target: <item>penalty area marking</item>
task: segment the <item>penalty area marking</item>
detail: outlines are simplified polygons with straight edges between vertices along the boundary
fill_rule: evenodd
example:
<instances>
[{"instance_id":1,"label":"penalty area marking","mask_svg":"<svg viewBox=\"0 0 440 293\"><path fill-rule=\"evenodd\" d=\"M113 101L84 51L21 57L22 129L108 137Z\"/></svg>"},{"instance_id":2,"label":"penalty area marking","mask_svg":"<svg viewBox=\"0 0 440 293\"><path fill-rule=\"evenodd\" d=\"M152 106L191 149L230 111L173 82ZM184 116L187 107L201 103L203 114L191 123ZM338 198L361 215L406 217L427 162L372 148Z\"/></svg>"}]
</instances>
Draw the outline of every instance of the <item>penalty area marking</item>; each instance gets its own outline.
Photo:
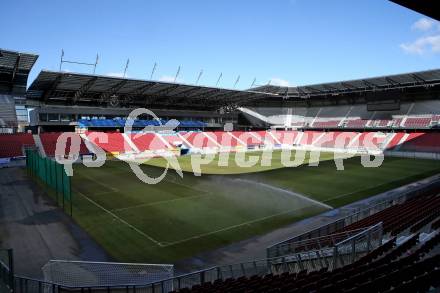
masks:
<instances>
[{"instance_id":1,"label":"penalty area marking","mask_svg":"<svg viewBox=\"0 0 440 293\"><path fill-rule=\"evenodd\" d=\"M105 208L82 193L78 191L75 191L82 196L87 200L100 209L101 209L119 221L132 229L158 246L163 248L186 242L191 240L200 238L204 237L225 231L231 230L237 228L244 226L249 225L272 218L297 211L301 210L303 208L297 208L285 211L245 222L220 229L213 231L201 234L196 235L191 237L176 241L172 242L160 242L156 240L142 231L137 228L119 217L111 211Z\"/></svg>"},{"instance_id":2,"label":"penalty area marking","mask_svg":"<svg viewBox=\"0 0 440 293\"><path fill-rule=\"evenodd\" d=\"M76 192L82 196L87 200L100 209L104 211L127 226L146 238L157 245L161 247L165 246L160 242L156 240L142 231L137 228L121 218L109 210L105 208L82 193L83 192L77 191Z\"/></svg>"}]
</instances>

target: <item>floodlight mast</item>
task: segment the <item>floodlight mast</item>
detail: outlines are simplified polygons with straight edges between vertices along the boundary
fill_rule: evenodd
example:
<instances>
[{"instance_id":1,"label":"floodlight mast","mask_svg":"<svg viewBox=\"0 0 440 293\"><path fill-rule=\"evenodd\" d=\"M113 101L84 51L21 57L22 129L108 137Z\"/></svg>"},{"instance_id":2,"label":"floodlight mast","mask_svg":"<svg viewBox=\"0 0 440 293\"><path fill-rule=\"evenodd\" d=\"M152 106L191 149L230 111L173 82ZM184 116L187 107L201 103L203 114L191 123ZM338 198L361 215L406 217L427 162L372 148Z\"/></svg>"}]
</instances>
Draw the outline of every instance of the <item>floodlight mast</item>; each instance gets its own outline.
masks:
<instances>
[{"instance_id":1,"label":"floodlight mast","mask_svg":"<svg viewBox=\"0 0 440 293\"><path fill-rule=\"evenodd\" d=\"M195 83L195 85L198 85L200 79L203 73L203 69L202 68L199 74Z\"/></svg>"},{"instance_id":2,"label":"floodlight mast","mask_svg":"<svg viewBox=\"0 0 440 293\"><path fill-rule=\"evenodd\" d=\"M156 70L157 66L157 62L155 62L151 72L150 79L151 80L153 80L153 76Z\"/></svg>"},{"instance_id":3,"label":"floodlight mast","mask_svg":"<svg viewBox=\"0 0 440 293\"><path fill-rule=\"evenodd\" d=\"M217 87L222 77L222 72L221 72L218 78L216 83L216 87Z\"/></svg>"},{"instance_id":4,"label":"floodlight mast","mask_svg":"<svg viewBox=\"0 0 440 293\"><path fill-rule=\"evenodd\" d=\"M252 89L254 86L256 82L256 76L253 80L253 81L250 87Z\"/></svg>"},{"instance_id":5,"label":"floodlight mast","mask_svg":"<svg viewBox=\"0 0 440 293\"><path fill-rule=\"evenodd\" d=\"M60 63L59 67L59 71L60 71L62 70L62 66L64 63L81 65L90 66L94 67L93 68L93 74L95 74L97 65L99 60L99 55L97 54L96 56L95 63L90 63L75 61L69 60L65 60L64 57L64 51L62 48L61 52Z\"/></svg>"},{"instance_id":6,"label":"floodlight mast","mask_svg":"<svg viewBox=\"0 0 440 293\"><path fill-rule=\"evenodd\" d=\"M126 73L129 65L129 59L127 59L127 60L124 71L123 76L124 79L126 77Z\"/></svg>"},{"instance_id":7,"label":"floodlight mast","mask_svg":"<svg viewBox=\"0 0 440 293\"><path fill-rule=\"evenodd\" d=\"M93 74L95 74L96 68L98 63L99 57L98 53L96 56L95 64L94 65Z\"/></svg>"},{"instance_id":8,"label":"floodlight mast","mask_svg":"<svg viewBox=\"0 0 440 293\"><path fill-rule=\"evenodd\" d=\"M235 90L236 86L240 80L240 76L239 74L234 84L233 88L234 88Z\"/></svg>"},{"instance_id":9,"label":"floodlight mast","mask_svg":"<svg viewBox=\"0 0 440 293\"><path fill-rule=\"evenodd\" d=\"M176 73L174 80L174 82L175 84L177 80L181 70L181 66L179 64L179 66Z\"/></svg>"}]
</instances>

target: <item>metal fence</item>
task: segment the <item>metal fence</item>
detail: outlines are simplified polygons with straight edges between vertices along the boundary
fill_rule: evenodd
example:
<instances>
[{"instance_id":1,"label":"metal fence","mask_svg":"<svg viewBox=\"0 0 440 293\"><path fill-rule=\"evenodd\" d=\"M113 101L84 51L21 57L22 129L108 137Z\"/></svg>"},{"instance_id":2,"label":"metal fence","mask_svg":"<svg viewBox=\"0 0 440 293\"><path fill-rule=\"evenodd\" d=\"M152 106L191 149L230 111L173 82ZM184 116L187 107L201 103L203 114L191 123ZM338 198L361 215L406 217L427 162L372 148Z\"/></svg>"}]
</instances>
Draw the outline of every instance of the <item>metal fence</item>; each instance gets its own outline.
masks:
<instances>
[{"instance_id":1,"label":"metal fence","mask_svg":"<svg viewBox=\"0 0 440 293\"><path fill-rule=\"evenodd\" d=\"M440 187L440 180L438 177L437 179L429 183L413 187L407 190L395 194L366 208L357 210L349 215L335 221L312 230L277 243L267 248L266 251L268 258L277 257L292 253L295 253L295 248L294 244L296 243L330 235L353 223L379 212L391 206L402 203L408 199L419 195Z\"/></svg>"},{"instance_id":2,"label":"metal fence","mask_svg":"<svg viewBox=\"0 0 440 293\"><path fill-rule=\"evenodd\" d=\"M35 292L42 293L75 292L125 292L129 293L133 292L152 293L164 293L201 284L205 282L213 282L217 280L225 280L229 278L249 277L255 275L263 276L270 273L275 274L281 274L285 272L293 273L297 273L304 270L313 271L323 268L327 268L331 270L344 265L350 264L377 247L382 243L382 222L376 225L358 232L333 246L317 250L304 251L300 253L279 257L257 260L235 264L214 267L207 269L147 284L132 284L104 286L67 286L57 283L52 283L21 277L15 277L15 292L24 293L31 293Z\"/></svg>"},{"instance_id":3,"label":"metal fence","mask_svg":"<svg viewBox=\"0 0 440 293\"><path fill-rule=\"evenodd\" d=\"M304 270L313 271L325 268L331 270L352 263L372 250L380 246L382 242L382 222L371 227L358 231L346 239L337 243L333 246L317 250L311 250L284 256L264 259L230 265L214 267L206 270L199 271L154 283L149 288L145 288L146 292L165 293L170 287L174 290L190 287L201 284L205 282L212 282L219 279L224 280L230 278L249 277L254 275L279 274L286 272L293 273L297 273ZM163 288L167 289L164 292Z\"/></svg>"}]
</instances>

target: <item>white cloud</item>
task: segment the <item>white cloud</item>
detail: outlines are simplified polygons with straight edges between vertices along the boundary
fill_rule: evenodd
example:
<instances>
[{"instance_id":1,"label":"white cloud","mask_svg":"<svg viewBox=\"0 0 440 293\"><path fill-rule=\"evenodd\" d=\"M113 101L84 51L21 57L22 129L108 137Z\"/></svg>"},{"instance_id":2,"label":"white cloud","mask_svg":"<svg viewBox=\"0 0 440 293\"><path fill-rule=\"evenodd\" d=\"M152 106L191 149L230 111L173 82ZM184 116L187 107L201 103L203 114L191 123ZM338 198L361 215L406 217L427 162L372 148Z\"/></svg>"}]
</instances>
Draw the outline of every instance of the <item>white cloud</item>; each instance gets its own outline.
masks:
<instances>
[{"instance_id":1,"label":"white cloud","mask_svg":"<svg viewBox=\"0 0 440 293\"><path fill-rule=\"evenodd\" d=\"M414 30L423 31L427 31L433 28L436 23L436 21L429 19L425 18L421 18L412 25L412 29Z\"/></svg>"},{"instance_id":2,"label":"white cloud","mask_svg":"<svg viewBox=\"0 0 440 293\"><path fill-rule=\"evenodd\" d=\"M401 44L400 46L402 50L404 50L406 53L422 55L429 52L434 53L440 53L440 34L436 34L438 35L433 35L421 37L414 41L415 42Z\"/></svg>"},{"instance_id":3,"label":"white cloud","mask_svg":"<svg viewBox=\"0 0 440 293\"><path fill-rule=\"evenodd\" d=\"M112 72L104 74L108 76L122 78L124 75L124 73L122 72ZM129 77L127 73L125 76L127 78Z\"/></svg>"},{"instance_id":4,"label":"white cloud","mask_svg":"<svg viewBox=\"0 0 440 293\"><path fill-rule=\"evenodd\" d=\"M169 82L173 83L175 78L174 76L164 75L159 78L159 81L168 82ZM183 83L183 79L182 79L178 77L176 80L176 83Z\"/></svg>"},{"instance_id":5,"label":"white cloud","mask_svg":"<svg viewBox=\"0 0 440 293\"><path fill-rule=\"evenodd\" d=\"M425 18L421 18L412 25L411 29L415 31L419 31L422 35L414 41L400 44L400 48L406 53L411 54L423 55L429 53L440 53L440 22L431 19Z\"/></svg>"},{"instance_id":6,"label":"white cloud","mask_svg":"<svg viewBox=\"0 0 440 293\"><path fill-rule=\"evenodd\" d=\"M289 81L279 78L278 78L274 77L276 78L271 78L269 82L272 85L281 86L286 87L290 85Z\"/></svg>"}]
</instances>

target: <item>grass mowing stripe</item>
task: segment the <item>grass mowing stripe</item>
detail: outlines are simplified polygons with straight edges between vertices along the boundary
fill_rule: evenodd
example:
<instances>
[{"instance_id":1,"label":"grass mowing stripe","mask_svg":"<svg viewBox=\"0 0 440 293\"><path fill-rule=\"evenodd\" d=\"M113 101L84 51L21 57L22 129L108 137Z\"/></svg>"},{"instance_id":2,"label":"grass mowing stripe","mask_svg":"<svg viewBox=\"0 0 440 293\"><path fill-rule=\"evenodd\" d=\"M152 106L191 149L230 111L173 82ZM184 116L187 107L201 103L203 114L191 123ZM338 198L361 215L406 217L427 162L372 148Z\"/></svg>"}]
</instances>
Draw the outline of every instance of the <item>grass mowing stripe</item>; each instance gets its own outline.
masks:
<instances>
[{"instance_id":1,"label":"grass mowing stripe","mask_svg":"<svg viewBox=\"0 0 440 293\"><path fill-rule=\"evenodd\" d=\"M227 227L213 231L197 235L184 239L173 242L166 243L161 247L168 247L174 245L183 243L191 240L200 238L212 235L218 233L230 230L244 226L252 224L259 222L279 216L286 214L287 214L304 209L304 207L300 208L298 208L289 210L274 214L264 217L248 221L235 225Z\"/></svg>"},{"instance_id":2,"label":"grass mowing stripe","mask_svg":"<svg viewBox=\"0 0 440 293\"><path fill-rule=\"evenodd\" d=\"M119 217L112 212L100 205L99 204L88 197L81 192L77 190L76 193L80 194L82 196L87 200L97 207L101 209L110 215L114 218L118 220L122 223L126 225L141 235L145 237L157 245L161 247L163 247L162 243L161 243L145 233L132 225Z\"/></svg>"}]
</instances>

